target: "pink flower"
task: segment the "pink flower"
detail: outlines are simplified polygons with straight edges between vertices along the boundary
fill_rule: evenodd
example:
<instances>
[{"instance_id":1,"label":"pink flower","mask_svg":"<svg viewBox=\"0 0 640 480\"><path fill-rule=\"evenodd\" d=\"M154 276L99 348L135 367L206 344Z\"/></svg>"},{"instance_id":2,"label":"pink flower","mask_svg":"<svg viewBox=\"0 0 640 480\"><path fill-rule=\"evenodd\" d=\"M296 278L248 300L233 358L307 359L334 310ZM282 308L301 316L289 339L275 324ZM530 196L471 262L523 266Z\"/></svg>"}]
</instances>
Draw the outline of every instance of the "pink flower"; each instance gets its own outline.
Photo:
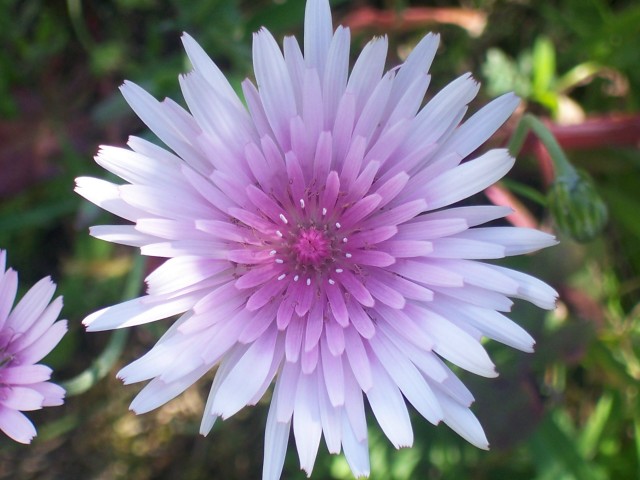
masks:
<instances>
[{"instance_id":1,"label":"pink flower","mask_svg":"<svg viewBox=\"0 0 640 480\"><path fill-rule=\"evenodd\" d=\"M511 309L511 297L525 299L543 308L554 309L556 292L542 282L523 273L476 261L526 253L557 243L553 237L532 229L478 226L511 213L509 208L490 206L443 208L483 190L504 175L515 162L503 148L464 162L512 113L519 101L513 94L501 96L461 124L479 85L467 74L452 82L421 108L430 77L427 73L438 46L438 35L425 36L402 66L383 74L388 41L382 37L368 43L349 74L349 30L340 26L334 33L327 0L308 0L303 54L295 38L284 38L284 56L271 34L263 29L254 36L253 53L257 89L249 79L242 84L246 108L218 68L189 35L182 38L194 70L179 79L190 114L171 100L158 102L137 85L126 81L121 90L132 108L173 153L138 138L130 138L129 149L102 147L95 161L127 182L122 186L91 178L78 178L77 193L133 224L92 227L94 237L141 248L142 254L169 259L147 277L147 295L97 312L84 319L89 331L129 327L180 314L179 318L147 354L118 372L126 384L151 380L130 406L137 413L147 412L174 398L213 368L218 367L202 420L201 433L206 435L218 418L228 419L246 405L254 405L276 380L266 426L264 479L279 478L292 425L302 469L311 474L322 434L331 453L343 451L356 477L369 475L365 395L382 430L396 447L412 445L413 436L405 398L433 425L443 421L480 449L489 447L482 428L469 408L474 399L445 361L489 378L498 374L479 340L485 336L527 352L533 349L534 339L500 312Z\"/></svg>"},{"instance_id":2,"label":"pink flower","mask_svg":"<svg viewBox=\"0 0 640 480\"><path fill-rule=\"evenodd\" d=\"M22 412L36 410L45 407L62 405L65 394L64 389L48 381L52 371L49 367L37 363L55 347L67 331L67 320L55 322L62 308L62 298L58 297L51 302L56 287L49 277L43 278L27 292L12 311L17 290L18 278L17 272L12 269L6 269L6 252L0 249L0 270L3 274L0 278L0 428L4 433L17 442L28 444L36 434L34 426Z\"/></svg>"}]
</instances>

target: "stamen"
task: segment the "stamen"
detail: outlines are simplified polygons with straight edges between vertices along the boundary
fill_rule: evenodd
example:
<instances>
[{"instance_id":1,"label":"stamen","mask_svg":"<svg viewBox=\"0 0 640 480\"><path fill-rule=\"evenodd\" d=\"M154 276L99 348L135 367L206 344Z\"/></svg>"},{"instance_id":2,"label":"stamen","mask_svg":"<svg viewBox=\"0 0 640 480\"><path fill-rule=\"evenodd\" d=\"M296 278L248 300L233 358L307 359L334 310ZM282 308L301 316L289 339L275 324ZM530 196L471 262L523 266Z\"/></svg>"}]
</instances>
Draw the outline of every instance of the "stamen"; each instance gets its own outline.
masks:
<instances>
[{"instance_id":1,"label":"stamen","mask_svg":"<svg viewBox=\"0 0 640 480\"><path fill-rule=\"evenodd\" d=\"M348 240L347 237L343 237L342 241L343 243L347 243Z\"/></svg>"},{"instance_id":2,"label":"stamen","mask_svg":"<svg viewBox=\"0 0 640 480\"><path fill-rule=\"evenodd\" d=\"M274 261L279 264L283 264L284 262L284 260L279 258Z\"/></svg>"},{"instance_id":3,"label":"stamen","mask_svg":"<svg viewBox=\"0 0 640 480\"><path fill-rule=\"evenodd\" d=\"M295 275L294 278L294 280L296 283L299 279L299 275Z\"/></svg>"},{"instance_id":4,"label":"stamen","mask_svg":"<svg viewBox=\"0 0 640 480\"><path fill-rule=\"evenodd\" d=\"M284 215L285 214L280 214L279 217L283 222L283 223L288 224L288 220L287 219Z\"/></svg>"},{"instance_id":5,"label":"stamen","mask_svg":"<svg viewBox=\"0 0 640 480\"><path fill-rule=\"evenodd\" d=\"M346 258L352 258L352 254L351 253L347 253L345 254Z\"/></svg>"},{"instance_id":6,"label":"stamen","mask_svg":"<svg viewBox=\"0 0 640 480\"><path fill-rule=\"evenodd\" d=\"M336 282L332 279L328 279L328 283L331 285L334 285L335 283Z\"/></svg>"},{"instance_id":7,"label":"stamen","mask_svg":"<svg viewBox=\"0 0 640 480\"><path fill-rule=\"evenodd\" d=\"M306 283L307 286L310 286L311 282L311 279L309 278L307 278Z\"/></svg>"},{"instance_id":8,"label":"stamen","mask_svg":"<svg viewBox=\"0 0 640 480\"><path fill-rule=\"evenodd\" d=\"M277 279L278 281L279 279L279 281L284 279L286 277L286 273L285 275L284 273L280 275Z\"/></svg>"},{"instance_id":9,"label":"stamen","mask_svg":"<svg viewBox=\"0 0 640 480\"><path fill-rule=\"evenodd\" d=\"M299 201L301 208L305 209L303 208L305 208L305 203L303 199L300 199Z\"/></svg>"},{"instance_id":10,"label":"stamen","mask_svg":"<svg viewBox=\"0 0 640 480\"><path fill-rule=\"evenodd\" d=\"M327 209L326 208L322 208L322 214L324 217L327 213Z\"/></svg>"},{"instance_id":11,"label":"stamen","mask_svg":"<svg viewBox=\"0 0 640 480\"><path fill-rule=\"evenodd\" d=\"M276 254L277 253L276 250L271 250L269 253L270 256L272 256Z\"/></svg>"},{"instance_id":12,"label":"stamen","mask_svg":"<svg viewBox=\"0 0 640 480\"><path fill-rule=\"evenodd\" d=\"M282 232L280 230L276 230L277 237L278 236L282 238L283 236Z\"/></svg>"},{"instance_id":13,"label":"stamen","mask_svg":"<svg viewBox=\"0 0 640 480\"><path fill-rule=\"evenodd\" d=\"M338 222L336 222L335 225L337 229L340 229L341 228L341 224Z\"/></svg>"},{"instance_id":14,"label":"stamen","mask_svg":"<svg viewBox=\"0 0 640 480\"><path fill-rule=\"evenodd\" d=\"M343 269L342 268L338 268L334 271L337 273L342 273L343 271Z\"/></svg>"}]
</instances>

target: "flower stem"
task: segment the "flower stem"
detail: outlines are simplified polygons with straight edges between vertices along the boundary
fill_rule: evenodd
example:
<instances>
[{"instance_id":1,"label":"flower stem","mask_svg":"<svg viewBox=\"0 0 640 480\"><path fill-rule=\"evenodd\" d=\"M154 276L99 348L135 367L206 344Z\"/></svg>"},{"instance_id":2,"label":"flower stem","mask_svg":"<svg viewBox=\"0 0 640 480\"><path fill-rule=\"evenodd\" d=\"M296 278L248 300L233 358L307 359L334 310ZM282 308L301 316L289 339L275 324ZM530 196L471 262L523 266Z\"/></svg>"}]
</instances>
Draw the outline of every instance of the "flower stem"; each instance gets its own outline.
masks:
<instances>
[{"instance_id":1,"label":"flower stem","mask_svg":"<svg viewBox=\"0 0 640 480\"><path fill-rule=\"evenodd\" d=\"M66 396L69 397L85 393L110 372L113 366L120 356L128 338L128 329L122 329L113 332L104 350L87 369L76 376L59 384L66 390ZM143 256L135 256L133 265L126 282L122 298L123 301L134 297L138 292L144 272L145 261Z\"/></svg>"},{"instance_id":2,"label":"flower stem","mask_svg":"<svg viewBox=\"0 0 640 480\"><path fill-rule=\"evenodd\" d=\"M509 143L508 148L511 155L515 157L520 152L528 134L531 130L536 135L546 148L553 162L556 177L564 177L577 181L578 175L576 171L567 158L564 152L551 132L538 118L531 114L527 113L522 118L516 127Z\"/></svg>"}]
</instances>

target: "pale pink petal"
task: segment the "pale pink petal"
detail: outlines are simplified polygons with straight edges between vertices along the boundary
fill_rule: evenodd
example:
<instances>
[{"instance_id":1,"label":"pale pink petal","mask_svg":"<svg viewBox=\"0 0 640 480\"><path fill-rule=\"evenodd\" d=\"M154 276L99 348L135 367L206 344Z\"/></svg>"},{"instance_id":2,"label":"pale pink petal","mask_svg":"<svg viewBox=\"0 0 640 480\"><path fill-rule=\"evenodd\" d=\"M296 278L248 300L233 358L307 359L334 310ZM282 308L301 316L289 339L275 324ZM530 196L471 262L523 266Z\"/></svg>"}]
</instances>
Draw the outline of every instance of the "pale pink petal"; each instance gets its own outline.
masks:
<instances>
[{"instance_id":1,"label":"pale pink petal","mask_svg":"<svg viewBox=\"0 0 640 480\"><path fill-rule=\"evenodd\" d=\"M343 414L342 421L342 444L344 451L345 457L355 478L369 477L370 473L370 467L368 447L368 442L366 438L362 440L358 440L355 435L352 426Z\"/></svg>"},{"instance_id":2,"label":"pale pink petal","mask_svg":"<svg viewBox=\"0 0 640 480\"><path fill-rule=\"evenodd\" d=\"M444 421L455 431L468 441L479 448L489 450L489 443L479 422L472 412L467 407L456 402L446 395L438 394L436 389L436 394L444 413Z\"/></svg>"},{"instance_id":3,"label":"pale pink petal","mask_svg":"<svg viewBox=\"0 0 640 480\"><path fill-rule=\"evenodd\" d=\"M16 296L18 285L18 276L16 271L10 269L6 271L2 270L3 275L0 279L0 327L3 327L11 311ZM0 250L3 255L5 250Z\"/></svg>"},{"instance_id":4,"label":"pale pink petal","mask_svg":"<svg viewBox=\"0 0 640 480\"><path fill-rule=\"evenodd\" d=\"M211 407L211 411L225 419L233 415L248 403L267 376L275 350L276 332L272 327L261 337L249 347L243 356L233 367L222 383Z\"/></svg>"},{"instance_id":5,"label":"pale pink petal","mask_svg":"<svg viewBox=\"0 0 640 480\"><path fill-rule=\"evenodd\" d=\"M140 247L153 243L158 242L158 238L153 236L144 234L138 231L134 225L103 225L99 226L94 226L89 229L90 235L98 239L129 246Z\"/></svg>"},{"instance_id":6,"label":"pale pink petal","mask_svg":"<svg viewBox=\"0 0 640 480\"><path fill-rule=\"evenodd\" d=\"M51 326L59 316L63 305L62 297L58 297L52 301L50 305L46 308L30 328L17 338L12 344L12 349L17 352L30 345L44 334Z\"/></svg>"},{"instance_id":7,"label":"pale pink petal","mask_svg":"<svg viewBox=\"0 0 640 480\"><path fill-rule=\"evenodd\" d=\"M322 430L328 450L331 454L336 454L340 453L341 445L341 422L343 411L341 406L336 407L331 402L322 382L322 375L318 375L319 384L318 387L318 403Z\"/></svg>"},{"instance_id":8,"label":"pale pink petal","mask_svg":"<svg viewBox=\"0 0 640 480\"><path fill-rule=\"evenodd\" d=\"M297 112L295 101L290 94L293 88L289 74L281 52L275 40L267 30L263 29L254 35L253 48L253 54L255 75L266 115L279 143L284 149L288 149L290 142L287 132L290 120Z\"/></svg>"},{"instance_id":9,"label":"pale pink petal","mask_svg":"<svg viewBox=\"0 0 640 480\"><path fill-rule=\"evenodd\" d=\"M145 413L155 409L176 397L194 383L209 370L209 366L202 366L189 374L171 383L166 383L157 378L153 380L135 397L130 406L131 410L138 414Z\"/></svg>"},{"instance_id":10,"label":"pale pink petal","mask_svg":"<svg viewBox=\"0 0 640 480\"><path fill-rule=\"evenodd\" d=\"M478 158L446 171L425 184L422 188L424 192L426 202L430 209L434 209L445 206L477 193L504 176L511 168L515 161L506 150L492 150Z\"/></svg>"},{"instance_id":11,"label":"pale pink petal","mask_svg":"<svg viewBox=\"0 0 640 480\"><path fill-rule=\"evenodd\" d=\"M121 328L148 323L169 316L184 312L194 306L201 294L194 293L166 300L149 296L133 299L114 306L105 308L94 313L85 318L83 322L88 331L97 331Z\"/></svg>"},{"instance_id":12,"label":"pale pink petal","mask_svg":"<svg viewBox=\"0 0 640 480\"><path fill-rule=\"evenodd\" d=\"M489 358L482 345L461 329L447 319L428 310L414 306L409 314L416 319L434 341L434 351L446 359L467 370L482 376L489 377L497 376L494 365ZM456 342L451 342L449 338L456 338Z\"/></svg>"},{"instance_id":13,"label":"pale pink petal","mask_svg":"<svg viewBox=\"0 0 640 480\"><path fill-rule=\"evenodd\" d=\"M48 306L55 291L55 284L51 281L50 277L45 277L35 284L20 300L6 320L4 327L18 333L26 332L42 314L45 308Z\"/></svg>"},{"instance_id":14,"label":"pale pink petal","mask_svg":"<svg viewBox=\"0 0 640 480\"><path fill-rule=\"evenodd\" d=\"M29 444L36 435L36 431L34 426L27 418L27 417L18 411L0 405L0 428L7 436L20 443Z\"/></svg>"},{"instance_id":15,"label":"pale pink petal","mask_svg":"<svg viewBox=\"0 0 640 480\"><path fill-rule=\"evenodd\" d=\"M348 76L350 35L349 30L339 25L334 34L328 49L323 81L323 92L324 116L327 120L328 126L332 125L335 118L339 102L346 88Z\"/></svg>"},{"instance_id":16,"label":"pale pink petal","mask_svg":"<svg viewBox=\"0 0 640 480\"><path fill-rule=\"evenodd\" d=\"M379 361L410 403L414 406L420 414L433 424L439 423L443 417L443 412L433 392L416 367L398 350L389 341L383 333L379 333L368 341L369 345Z\"/></svg>"},{"instance_id":17,"label":"pale pink petal","mask_svg":"<svg viewBox=\"0 0 640 480\"><path fill-rule=\"evenodd\" d=\"M31 388L19 386L12 386L9 388L3 388L3 398L0 399L0 405L15 410L28 411L37 410L43 407L44 396Z\"/></svg>"},{"instance_id":18,"label":"pale pink petal","mask_svg":"<svg viewBox=\"0 0 640 480\"><path fill-rule=\"evenodd\" d=\"M40 393L44 398L42 405L43 407L56 406L62 405L66 394L65 390L60 386L56 384L49 382L44 382L30 385L30 388Z\"/></svg>"},{"instance_id":19,"label":"pale pink petal","mask_svg":"<svg viewBox=\"0 0 640 480\"><path fill-rule=\"evenodd\" d=\"M293 420L293 428L301 468L310 475L315 461L322 431L322 427L317 397L317 378L315 373L309 375L302 373L299 379L295 397L295 402Z\"/></svg>"},{"instance_id":20,"label":"pale pink petal","mask_svg":"<svg viewBox=\"0 0 640 480\"><path fill-rule=\"evenodd\" d=\"M267 418L265 430L264 453L264 460L262 474L263 480L279 480L283 468L291 425L291 421L283 422L279 422L276 414L278 407L277 394L274 393L274 397L271 401Z\"/></svg>"},{"instance_id":21,"label":"pale pink petal","mask_svg":"<svg viewBox=\"0 0 640 480\"><path fill-rule=\"evenodd\" d=\"M48 367L44 365L11 365L3 368L0 372L0 382L5 384L22 385L26 385L46 381L50 378L52 370Z\"/></svg>"},{"instance_id":22,"label":"pale pink petal","mask_svg":"<svg viewBox=\"0 0 640 480\"><path fill-rule=\"evenodd\" d=\"M16 359L23 364L33 363L42 359L55 348L67 331L67 320L61 320L56 322L43 333L42 336L15 354Z\"/></svg>"},{"instance_id":23,"label":"pale pink petal","mask_svg":"<svg viewBox=\"0 0 640 480\"><path fill-rule=\"evenodd\" d=\"M412 446L413 442L413 433L407 409L399 389L394 382L385 371L373 354L369 355L374 380L374 384L366 394L374 414L382 430L396 448Z\"/></svg>"}]
</instances>

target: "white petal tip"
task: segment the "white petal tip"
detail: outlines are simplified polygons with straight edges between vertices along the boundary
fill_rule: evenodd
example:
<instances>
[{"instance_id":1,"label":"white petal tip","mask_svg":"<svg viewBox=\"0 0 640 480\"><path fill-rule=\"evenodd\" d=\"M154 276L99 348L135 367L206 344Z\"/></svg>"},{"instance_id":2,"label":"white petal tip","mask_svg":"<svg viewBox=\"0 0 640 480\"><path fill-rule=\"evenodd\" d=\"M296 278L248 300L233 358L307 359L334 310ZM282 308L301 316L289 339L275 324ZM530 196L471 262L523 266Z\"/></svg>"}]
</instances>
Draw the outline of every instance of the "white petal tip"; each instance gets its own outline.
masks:
<instances>
[{"instance_id":1,"label":"white petal tip","mask_svg":"<svg viewBox=\"0 0 640 480\"><path fill-rule=\"evenodd\" d=\"M495 378L499 376L499 372L494 368L494 369L488 372L487 373L487 378Z\"/></svg>"}]
</instances>

